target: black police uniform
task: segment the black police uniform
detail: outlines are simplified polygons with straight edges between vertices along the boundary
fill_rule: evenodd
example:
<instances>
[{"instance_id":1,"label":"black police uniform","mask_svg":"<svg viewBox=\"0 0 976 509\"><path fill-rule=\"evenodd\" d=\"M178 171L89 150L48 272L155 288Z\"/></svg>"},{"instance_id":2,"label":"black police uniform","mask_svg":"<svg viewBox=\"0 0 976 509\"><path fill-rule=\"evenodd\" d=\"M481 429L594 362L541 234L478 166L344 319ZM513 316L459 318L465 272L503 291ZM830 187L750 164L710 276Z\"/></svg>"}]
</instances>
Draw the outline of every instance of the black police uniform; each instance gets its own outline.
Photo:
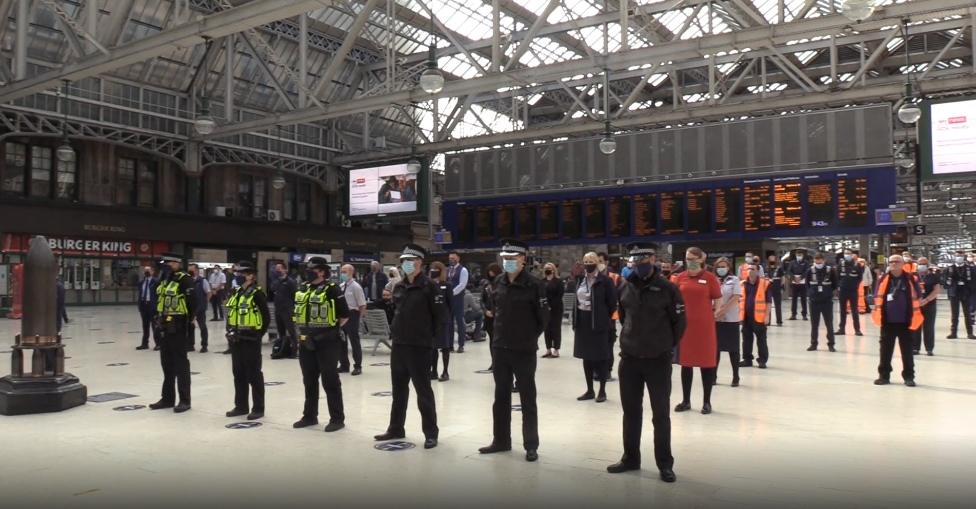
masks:
<instances>
[{"instance_id":1,"label":"black police uniform","mask_svg":"<svg viewBox=\"0 0 976 509\"><path fill-rule=\"evenodd\" d=\"M809 281L797 285L794 279L798 276L802 280L807 278L810 270L811 266L805 259L792 261L789 266L788 274L790 281L792 293L791 306L791 320L795 320L797 315L797 304L799 300L802 305L802 315L805 320L808 315L807 290Z\"/></svg>"},{"instance_id":2,"label":"black police uniform","mask_svg":"<svg viewBox=\"0 0 976 509\"><path fill-rule=\"evenodd\" d=\"M861 331L859 315L858 289L862 286L863 280L864 268L853 261L841 260L838 266L839 289L840 322L837 329L837 334L844 334L848 312L848 305L850 308L850 312L856 335L861 335Z\"/></svg>"},{"instance_id":3,"label":"black police uniform","mask_svg":"<svg viewBox=\"0 0 976 509\"><path fill-rule=\"evenodd\" d=\"M628 469L640 468L641 461L640 443L642 430L644 386L647 386L650 398L654 433L654 451L656 464L659 470L671 470L674 462L671 451L670 395L671 391L672 351L678 344L687 326L683 298L676 286L662 277L657 270L646 280L633 273L627 278L620 292L619 312L622 328L620 336L621 358L618 371L621 402L623 409L623 439L624 453L619 466Z\"/></svg>"},{"instance_id":4,"label":"black police uniform","mask_svg":"<svg viewBox=\"0 0 976 509\"><path fill-rule=\"evenodd\" d=\"M782 315L782 304L783 278L786 274L784 268L780 265L771 265L767 264L765 271L770 280L770 285L769 290L775 309L776 324L781 326L783 322Z\"/></svg>"},{"instance_id":5,"label":"black police uniform","mask_svg":"<svg viewBox=\"0 0 976 509\"><path fill-rule=\"evenodd\" d=\"M523 270L511 282L507 273L496 278L494 304L495 313L494 334L491 347L494 351L494 362L493 376L495 384L493 411L493 446L503 449L511 447L511 401L513 374L519 390L523 427L523 445L526 451L535 451L539 445L535 374L539 336L545 331L549 317L545 288L542 282Z\"/></svg>"},{"instance_id":6,"label":"black police uniform","mask_svg":"<svg viewBox=\"0 0 976 509\"><path fill-rule=\"evenodd\" d=\"M344 409L340 378L338 372L338 364L342 351L342 338L339 323L349 316L348 306L341 290L333 283L326 279L317 284L307 282L302 289L304 292L324 291L326 300L332 302L335 309L336 325L326 327L310 327L304 324L299 326L299 361L302 373L305 392L305 400L302 420L308 423L317 423L319 403L319 392L318 385L320 381L325 392L330 418L329 424L337 425L344 424ZM311 312L307 306L305 312Z\"/></svg>"},{"instance_id":7,"label":"black police uniform","mask_svg":"<svg viewBox=\"0 0 976 509\"><path fill-rule=\"evenodd\" d=\"M439 433L434 395L431 387L430 372L434 340L442 336L447 318L444 296L435 283L421 272L412 282L406 277L392 289L395 313L391 327L392 350L391 355L391 378L393 398L390 420L386 435L379 435L377 439L404 438L410 384L412 383L417 396L417 405L421 414L422 430L427 440L437 440Z\"/></svg>"},{"instance_id":8,"label":"black police uniform","mask_svg":"<svg viewBox=\"0 0 976 509\"><path fill-rule=\"evenodd\" d=\"M830 348L834 348L835 342L832 311L833 303L833 293L838 284L837 274L833 268L825 264L822 269L810 268L806 276L807 282L808 298L810 303L811 319L811 347L815 348L818 344L819 326L822 318L827 331L827 341Z\"/></svg>"},{"instance_id":9,"label":"black police uniform","mask_svg":"<svg viewBox=\"0 0 976 509\"><path fill-rule=\"evenodd\" d=\"M233 291L241 300L250 296L261 317L261 327L253 328L229 324L232 311L228 306L226 314L228 320L227 337L231 353L235 395L234 399L235 407L229 414L246 412L249 407L249 389L253 399L251 419L263 414L265 409L265 390L262 363L261 343L270 323L271 318L266 295L263 289L254 282L245 289L242 285ZM241 312L240 307L234 313Z\"/></svg>"},{"instance_id":10,"label":"black police uniform","mask_svg":"<svg viewBox=\"0 0 976 509\"><path fill-rule=\"evenodd\" d=\"M276 344L277 355L272 355L272 358L289 357L294 357L298 355L298 344L293 317L297 287L297 282L287 274L278 279L271 288L275 310L275 320L278 337Z\"/></svg>"},{"instance_id":11,"label":"black police uniform","mask_svg":"<svg viewBox=\"0 0 976 509\"><path fill-rule=\"evenodd\" d=\"M960 307L964 316L965 325L968 336L973 337L973 322L972 317L968 311L970 302L976 288L976 268L968 264L958 265L954 264L944 271L944 285L947 290L950 302L951 318L949 339L953 339L957 336Z\"/></svg>"},{"instance_id":12,"label":"black police uniform","mask_svg":"<svg viewBox=\"0 0 976 509\"><path fill-rule=\"evenodd\" d=\"M921 307L924 319L923 325L920 331L916 331L915 337L914 352L920 351L924 340L925 351L930 354L934 352L935 336L935 326L937 311L937 300L933 301ZM921 294L921 298L928 298L941 282L942 277L931 268L922 275L918 277Z\"/></svg>"},{"instance_id":13,"label":"black police uniform","mask_svg":"<svg viewBox=\"0 0 976 509\"><path fill-rule=\"evenodd\" d=\"M156 318L159 332L160 359L164 377L161 394L161 400L156 404L156 408L172 407L175 402L178 388L180 405L191 405L191 395L190 363L187 354L190 322L200 304L196 302L193 279L186 272L175 271L163 277L157 290L162 293L168 282L175 282L178 286L178 293L182 294L185 300L186 310L185 314L158 314ZM159 293L160 304L165 306L166 294Z\"/></svg>"}]
</instances>

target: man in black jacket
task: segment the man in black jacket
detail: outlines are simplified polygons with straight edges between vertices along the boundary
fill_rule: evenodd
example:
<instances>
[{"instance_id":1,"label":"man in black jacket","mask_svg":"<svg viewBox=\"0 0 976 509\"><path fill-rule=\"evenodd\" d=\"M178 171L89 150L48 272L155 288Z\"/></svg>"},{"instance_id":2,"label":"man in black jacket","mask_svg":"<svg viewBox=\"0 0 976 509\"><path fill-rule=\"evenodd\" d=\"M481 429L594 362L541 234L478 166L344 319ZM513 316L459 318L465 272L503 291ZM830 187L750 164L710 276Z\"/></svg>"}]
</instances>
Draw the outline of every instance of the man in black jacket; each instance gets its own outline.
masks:
<instances>
[{"instance_id":1,"label":"man in black jacket","mask_svg":"<svg viewBox=\"0 0 976 509\"><path fill-rule=\"evenodd\" d=\"M821 317L825 325L829 352L835 352L835 336L833 326L833 297L838 285L838 279L836 271L825 263L825 257L821 252L815 256L814 263L807 275L807 288L811 314L811 344L806 351L816 351L818 347L819 328Z\"/></svg>"},{"instance_id":2,"label":"man in black jacket","mask_svg":"<svg viewBox=\"0 0 976 509\"><path fill-rule=\"evenodd\" d=\"M537 449L539 444L535 376L538 345L538 338L545 330L549 314L544 284L524 271L528 249L525 244L512 240L505 240L500 254L503 264L503 274L496 279L494 305L494 333L491 346L494 352L494 367L495 397L493 407L493 440L490 445L479 449L480 454L488 454L511 450L511 399L513 374L518 385L522 410L523 432L523 444L526 451L526 460L532 462L538 459Z\"/></svg>"},{"instance_id":3,"label":"man in black jacket","mask_svg":"<svg viewBox=\"0 0 976 509\"><path fill-rule=\"evenodd\" d=\"M446 310L443 295L435 284L423 274L423 261L428 255L423 248L414 244L406 244L400 258L405 277L393 290L395 313L391 328L392 350L391 357L392 403L390 423L386 432L374 437L378 442L405 438L405 421L411 381L416 392L425 438L424 449L437 447L439 433L434 396L429 377L434 338L441 336Z\"/></svg>"},{"instance_id":4,"label":"man in black jacket","mask_svg":"<svg viewBox=\"0 0 976 509\"><path fill-rule=\"evenodd\" d=\"M858 291L863 283L864 268L858 265L856 259L856 253L851 249L845 249L843 256L838 265L837 274L839 281L840 322L835 335L846 335L846 324L848 312L850 313L856 336L863 336L860 325L859 312Z\"/></svg>"},{"instance_id":5,"label":"man in black jacket","mask_svg":"<svg viewBox=\"0 0 976 509\"><path fill-rule=\"evenodd\" d=\"M791 282L792 303L790 320L797 320L797 302L799 301L802 305L802 315L804 320L807 320L808 311L807 304L807 277L810 269L810 265L806 258L806 251L801 249L797 249L794 255L794 259L789 265L787 272Z\"/></svg>"},{"instance_id":6,"label":"man in black jacket","mask_svg":"<svg viewBox=\"0 0 976 509\"><path fill-rule=\"evenodd\" d=\"M682 337L687 324L682 296L674 285L662 277L656 262L656 245L647 243L635 243L627 247L635 268L621 288L619 312L622 328L620 336L621 358L618 372L623 414L623 431L624 453L620 462L606 467L609 473L618 473L641 468L640 443L642 428L644 385L649 389L653 417L655 457L661 480L674 483L676 477L672 469L674 461L671 452L670 394L671 390L672 352Z\"/></svg>"},{"instance_id":7,"label":"man in black jacket","mask_svg":"<svg viewBox=\"0 0 976 509\"><path fill-rule=\"evenodd\" d=\"M298 342L293 317L295 302L295 296L298 287L296 281L289 275L288 270L284 263L279 262L275 266L275 270L278 277L272 285L272 294L275 307L275 320L278 336L275 351L272 355L272 360L285 357L294 358L298 357Z\"/></svg>"}]
</instances>

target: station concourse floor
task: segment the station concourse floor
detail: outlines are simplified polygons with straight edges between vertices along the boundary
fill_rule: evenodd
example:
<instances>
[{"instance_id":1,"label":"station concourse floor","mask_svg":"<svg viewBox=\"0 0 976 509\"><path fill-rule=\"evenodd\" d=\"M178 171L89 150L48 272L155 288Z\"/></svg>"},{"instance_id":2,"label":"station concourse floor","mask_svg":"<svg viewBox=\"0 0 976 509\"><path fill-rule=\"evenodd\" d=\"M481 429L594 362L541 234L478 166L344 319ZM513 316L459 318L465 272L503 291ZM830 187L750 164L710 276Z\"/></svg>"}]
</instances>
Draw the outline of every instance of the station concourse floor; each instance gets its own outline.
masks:
<instances>
[{"instance_id":1,"label":"station concourse floor","mask_svg":"<svg viewBox=\"0 0 976 509\"><path fill-rule=\"evenodd\" d=\"M301 416L303 389L297 360L269 360L270 346L265 346L265 381L285 383L267 387L267 410L261 428L227 430L225 412L233 406L230 355L191 352L193 410L180 416L167 410L112 411L120 405L147 404L158 400L161 371L157 351L135 351L142 333L136 306L69 307L70 324L64 329L68 370L87 384L89 396L112 392L137 395L127 399L86 405L60 413L0 418L0 493L7 502L31 503L30 507L279 507L314 504L324 507L488 507L503 503L549 507L945 507L973 507L976 442L976 340L946 340L949 307L941 301L935 357L916 356L918 388L900 385L901 363L896 349L892 386L874 387L878 357L877 329L868 322L863 336L838 337L838 353L828 353L823 335L819 352L807 352L810 322L792 321L771 329L769 370L742 369L742 386L730 388L731 370L725 353L712 399L715 413L701 416L701 379L696 369L692 412L672 415L676 484L659 482L654 464L649 403L645 400L642 471L611 476L604 468L621 457L621 412L617 383L608 384L608 403L575 401L585 389L580 361L572 357L572 330L564 324L562 358L538 360L540 461L527 464L522 451L519 413L513 413L513 452L483 456L476 449L491 442L492 375L474 373L489 366L487 343L467 344L465 353L450 356L450 382L434 382L441 445L425 452L413 392L407 416L407 439L418 447L394 452L375 450L372 436L386 430L391 398L371 394L389 390L389 367L371 365L390 361L384 346L374 358L365 344L363 376L342 375L347 428L331 435L322 431L328 415L324 398L320 401L320 426L294 431L290 425ZM224 350L223 324L208 321L212 352ZM0 335L12 343L21 321L0 319ZM678 369L673 372L672 407L681 400Z\"/></svg>"}]
</instances>

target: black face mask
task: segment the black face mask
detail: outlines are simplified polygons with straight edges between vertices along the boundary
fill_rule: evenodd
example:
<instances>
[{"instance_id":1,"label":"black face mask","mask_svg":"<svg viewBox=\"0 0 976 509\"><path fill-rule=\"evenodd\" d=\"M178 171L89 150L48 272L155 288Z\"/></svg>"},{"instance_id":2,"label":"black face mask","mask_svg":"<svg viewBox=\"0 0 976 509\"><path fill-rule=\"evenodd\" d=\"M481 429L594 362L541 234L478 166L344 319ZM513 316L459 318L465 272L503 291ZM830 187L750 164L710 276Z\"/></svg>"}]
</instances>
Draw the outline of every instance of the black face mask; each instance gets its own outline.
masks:
<instances>
[{"instance_id":1,"label":"black face mask","mask_svg":"<svg viewBox=\"0 0 976 509\"><path fill-rule=\"evenodd\" d=\"M597 268L597 264L585 264L584 267L586 272L591 274L595 272Z\"/></svg>"},{"instance_id":2,"label":"black face mask","mask_svg":"<svg viewBox=\"0 0 976 509\"><path fill-rule=\"evenodd\" d=\"M170 274L172 274L173 270L169 265L163 265L161 268L161 273L163 277L169 277Z\"/></svg>"},{"instance_id":3,"label":"black face mask","mask_svg":"<svg viewBox=\"0 0 976 509\"><path fill-rule=\"evenodd\" d=\"M441 271L439 270L434 270L430 271L429 275L431 279L437 279L440 277Z\"/></svg>"},{"instance_id":4,"label":"black face mask","mask_svg":"<svg viewBox=\"0 0 976 509\"><path fill-rule=\"evenodd\" d=\"M314 280L318 278L318 275L316 271L312 270L308 270L305 274L307 280L310 281Z\"/></svg>"},{"instance_id":5,"label":"black face mask","mask_svg":"<svg viewBox=\"0 0 976 509\"><path fill-rule=\"evenodd\" d=\"M145 277L147 278L151 277L151 272L149 271L145 271L144 274Z\"/></svg>"},{"instance_id":6,"label":"black face mask","mask_svg":"<svg viewBox=\"0 0 976 509\"><path fill-rule=\"evenodd\" d=\"M548 277L549 276L553 275L553 271L551 270L546 270L545 273Z\"/></svg>"}]
</instances>

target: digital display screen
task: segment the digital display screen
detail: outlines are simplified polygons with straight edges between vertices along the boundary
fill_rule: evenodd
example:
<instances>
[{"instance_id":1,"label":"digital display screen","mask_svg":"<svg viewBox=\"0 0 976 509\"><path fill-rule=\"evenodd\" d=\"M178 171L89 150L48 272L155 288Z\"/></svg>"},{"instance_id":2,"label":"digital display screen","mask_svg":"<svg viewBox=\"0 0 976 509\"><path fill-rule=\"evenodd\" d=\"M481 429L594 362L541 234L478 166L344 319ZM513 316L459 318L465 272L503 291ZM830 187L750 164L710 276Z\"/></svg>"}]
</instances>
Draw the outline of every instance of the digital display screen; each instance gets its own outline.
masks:
<instances>
[{"instance_id":1,"label":"digital display screen","mask_svg":"<svg viewBox=\"0 0 976 509\"><path fill-rule=\"evenodd\" d=\"M834 203L833 182L829 181L821 182L809 182L806 184L807 188L807 214L808 226L816 228L828 227L832 226L834 215Z\"/></svg>"},{"instance_id":2,"label":"digital display screen","mask_svg":"<svg viewBox=\"0 0 976 509\"><path fill-rule=\"evenodd\" d=\"M563 202L561 207L562 225L562 238L567 239L577 239L581 238L582 204L580 200L568 200Z\"/></svg>"},{"instance_id":3,"label":"digital display screen","mask_svg":"<svg viewBox=\"0 0 976 509\"><path fill-rule=\"evenodd\" d=\"M687 234L709 233L712 231L711 223L712 209L712 190L693 190L687 192L686 204L687 210Z\"/></svg>"},{"instance_id":4,"label":"digital display screen","mask_svg":"<svg viewBox=\"0 0 976 509\"><path fill-rule=\"evenodd\" d=\"M519 240L528 241L535 240L537 235L537 208L533 205L526 205L517 207L518 233Z\"/></svg>"},{"instance_id":5,"label":"digital display screen","mask_svg":"<svg viewBox=\"0 0 976 509\"><path fill-rule=\"evenodd\" d=\"M715 190L715 232L720 233L739 232L742 228L740 217L742 205L742 190L739 186L729 188L720 188Z\"/></svg>"},{"instance_id":6,"label":"digital display screen","mask_svg":"<svg viewBox=\"0 0 976 509\"><path fill-rule=\"evenodd\" d=\"M497 237L500 239L515 237L515 207L505 206L507 207L499 207L496 214L496 227Z\"/></svg>"},{"instance_id":7,"label":"digital display screen","mask_svg":"<svg viewBox=\"0 0 976 509\"><path fill-rule=\"evenodd\" d=\"M685 232L684 220L685 204L685 193L681 191L676 192L664 192L660 193L661 216L661 226L663 234L676 234Z\"/></svg>"},{"instance_id":8,"label":"digital display screen","mask_svg":"<svg viewBox=\"0 0 976 509\"><path fill-rule=\"evenodd\" d=\"M631 229L631 206L629 197L617 197L609 199L609 232L611 237L626 237L630 235Z\"/></svg>"},{"instance_id":9,"label":"digital display screen","mask_svg":"<svg viewBox=\"0 0 976 509\"><path fill-rule=\"evenodd\" d=\"M412 212L417 212L417 175L407 172L407 164L400 164L349 170L349 182L348 199L350 216L355 217L382 214Z\"/></svg>"},{"instance_id":10,"label":"digital display screen","mask_svg":"<svg viewBox=\"0 0 976 509\"><path fill-rule=\"evenodd\" d=\"M601 199L599 200L587 200L585 206L586 238L599 238L607 236L606 223L606 201Z\"/></svg>"},{"instance_id":11,"label":"digital display screen","mask_svg":"<svg viewBox=\"0 0 976 509\"><path fill-rule=\"evenodd\" d=\"M490 242L495 240L494 227L494 209L489 207L480 207L476 209L476 237L478 242Z\"/></svg>"},{"instance_id":12,"label":"digital display screen","mask_svg":"<svg viewBox=\"0 0 976 509\"><path fill-rule=\"evenodd\" d=\"M774 189L774 227L777 229L794 229L803 227L801 195L802 185L798 180L792 181L777 182L773 185Z\"/></svg>"},{"instance_id":13,"label":"digital display screen","mask_svg":"<svg viewBox=\"0 0 976 509\"><path fill-rule=\"evenodd\" d=\"M928 114L923 116L924 121L921 125L928 128L919 137L928 141L925 152L929 158L925 165L931 169L931 174L936 177L976 172L976 99L965 100L931 104Z\"/></svg>"},{"instance_id":14,"label":"digital display screen","mask_svg":"<svg viewBox=\"0 0 976 509\"><path fill-rule=\"evenodd\" d=\"M457 238L458 242L467 243L474 240L474 213L471 209L465 208L461 208L459 212Z\"/></svg>"},{"instance_id":15,"label":"digital display screen","mask_svg":"<svg viewBox=\"0 0 976 509\"><path fill-rule=\"evenodd\" d=\"M633 196L635 224L634 233L638 236L652 236L657 234L657 224L658 220L657 205L657 199L656 195L650 194Z\"/></svg>"},{"instance_id":16,"label":"digital display screen","mask_svg":"<svg viewBox=\"0 0 976 509\"><path fill-rule=\"evenodd\" d=\"M557 239L559 236L559 227L558 204L553 202L547 202L539 205L538 209L539 223L539 230L538 234L540 239L545 240Z\"/></svg>"},{"instance_id":17,"label":"digital display screen","mask_svg":"<svg viewBox=\"0 0 976 509\"><path fill-rule=\"evenodd\" d=\"M744 188L744 228L746 232L769 231L773 226L773 221L771 215L771 186L768 184L747 184Z\"/></svg>"},{"instance_id":18,"label":"digital display screen","mask_svg":"<svg viewBox=\"0 0 976 509\"><path fill-rule=\"evenodd\" d=\"M862 227L868 225L868 180L864 178L845 178L837 179L838 199L838 225L844 227Z\"/></svg>"}]
</instances>

